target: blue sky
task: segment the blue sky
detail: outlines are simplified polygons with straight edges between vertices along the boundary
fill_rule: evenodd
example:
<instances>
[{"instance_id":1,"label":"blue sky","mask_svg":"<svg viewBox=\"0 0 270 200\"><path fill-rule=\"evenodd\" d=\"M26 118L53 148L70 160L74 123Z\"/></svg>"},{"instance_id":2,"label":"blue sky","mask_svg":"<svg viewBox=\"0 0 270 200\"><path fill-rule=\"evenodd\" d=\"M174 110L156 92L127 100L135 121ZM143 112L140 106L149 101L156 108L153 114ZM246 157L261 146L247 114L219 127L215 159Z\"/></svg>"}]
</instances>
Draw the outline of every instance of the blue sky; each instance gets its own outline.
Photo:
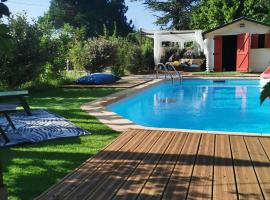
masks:
<instances>
[{"instance_id":1,"label":"blue sky","mask_svg":"<svg viewBox=\"0 0 270 200\"><path fill-rule=\"evenodd\" d=\"M136 28L137 29L141 28L151 30L155 30L159 28L154 24L155 18L151 12L147 9L145 7L141 2L131 2L128 0L126 0L126 3L129 8L128 12L127 13L127 17L132 20ZM48 10L50 4L50 0L8 0L6 4L7 4L11 12L14 14L18 12L26 11L29 17L32 18L36 18L41 15Z\"/></svg>"}]
</instances>

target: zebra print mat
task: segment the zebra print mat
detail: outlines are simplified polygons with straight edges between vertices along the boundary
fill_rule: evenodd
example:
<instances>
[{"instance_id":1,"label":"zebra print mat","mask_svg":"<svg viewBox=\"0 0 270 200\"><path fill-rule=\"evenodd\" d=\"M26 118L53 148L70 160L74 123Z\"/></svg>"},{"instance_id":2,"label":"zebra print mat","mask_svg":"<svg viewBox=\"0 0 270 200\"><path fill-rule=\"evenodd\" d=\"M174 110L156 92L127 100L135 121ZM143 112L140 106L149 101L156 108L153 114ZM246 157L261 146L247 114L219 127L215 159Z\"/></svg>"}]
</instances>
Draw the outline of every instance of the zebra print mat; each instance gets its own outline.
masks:
<instances>
[{"instance_id":1,"label":"zebra print mat","mask_svg":"<svg viewBox=\"0 0 270 200\"><path fill-rule=\"evenodd\" d=\"M34 143L60 138L74 137L84 135L90 134L90 133L76 126L64 118L55 114L53 114L45 110L32 110L32 116L26 116L23 112L19 112L15 114L10 115L11 118L17 130L13 130L11 127L7 127L7 123L6 119L2 116L0 118L0 126L5 130L6 134L10 141L11 142L5 143L4 139L0 135L0 147L10 146L23 143Z\"/></svg>"}]
</instances>

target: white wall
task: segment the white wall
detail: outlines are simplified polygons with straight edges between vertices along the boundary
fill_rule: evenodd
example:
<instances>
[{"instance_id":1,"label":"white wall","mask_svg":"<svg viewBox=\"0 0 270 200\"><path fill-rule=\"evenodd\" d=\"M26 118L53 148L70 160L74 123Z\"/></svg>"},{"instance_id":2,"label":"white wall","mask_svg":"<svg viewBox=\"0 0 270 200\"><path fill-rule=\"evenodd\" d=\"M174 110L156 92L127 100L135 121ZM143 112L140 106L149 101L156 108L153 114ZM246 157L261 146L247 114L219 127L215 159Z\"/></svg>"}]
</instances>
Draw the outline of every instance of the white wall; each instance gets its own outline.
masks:
<instances>
[{"instance_id":1,"label":"white wall","mask_svg":"<svg viewBox=\"0 0 270 200\"><path fill-rule=\"evenodd\" d=\"M249 32L251 34L262 34L269 33L270 29L270 27L244 20L240 20L240 21L230 25L224 27L209 33L205 34L205 38L210 40L209 41L209 53L208 68L213 70L214 66L214 37L220 35L236 35ZM270 57L270 50L264 49L258 49L254 51L253 50L250 56L250 67L251 65L250 71L259 72L261 72L259 70L264 68L260 65L264 64L264 65L269 62L265 57L265 56ZM245 27L240 27L241 22L245 24ZM257 59L258 56L261 59ZM259 54L262 53L262 55Z\"/></svg>"},{"instance_id":2,"label":"white wall","mask_svg":"<svg viewBox=\"0 0 270 200\"><path fill-rule=\"evenodd\" d=\"M263 72L269 65L270 67L270 49L268 48L264 48L266 49L250 49L250 72Z\"/></svg>"}]
</instances>

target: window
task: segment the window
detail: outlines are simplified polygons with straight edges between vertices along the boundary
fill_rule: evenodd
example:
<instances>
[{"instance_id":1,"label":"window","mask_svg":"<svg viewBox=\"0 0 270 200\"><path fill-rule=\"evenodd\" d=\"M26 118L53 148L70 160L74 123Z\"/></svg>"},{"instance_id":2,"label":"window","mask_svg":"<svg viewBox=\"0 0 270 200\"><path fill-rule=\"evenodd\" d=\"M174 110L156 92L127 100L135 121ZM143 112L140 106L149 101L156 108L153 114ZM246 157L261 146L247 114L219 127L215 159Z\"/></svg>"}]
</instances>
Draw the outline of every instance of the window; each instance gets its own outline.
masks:
<instances>
[{"instance_id":1,"label":"window","mask_svg":"<svg viewBox=\"0 0 270 200\"><path fill-rule=\"evenodd\" d=\"M265 48L265 34L259 34L258 39L258 48Z\"/></svg>"},{"instance_id":2,"label":"window","mask_svg":"<svg viewBox=\"0 0 270 200\"><path fill-rule=\"evenodd\" d=\"M263 48L270 48L270 34L268 33L266 34L253 34L251 40L251 47L252 49Z\"/></svg>"}]
</instances>

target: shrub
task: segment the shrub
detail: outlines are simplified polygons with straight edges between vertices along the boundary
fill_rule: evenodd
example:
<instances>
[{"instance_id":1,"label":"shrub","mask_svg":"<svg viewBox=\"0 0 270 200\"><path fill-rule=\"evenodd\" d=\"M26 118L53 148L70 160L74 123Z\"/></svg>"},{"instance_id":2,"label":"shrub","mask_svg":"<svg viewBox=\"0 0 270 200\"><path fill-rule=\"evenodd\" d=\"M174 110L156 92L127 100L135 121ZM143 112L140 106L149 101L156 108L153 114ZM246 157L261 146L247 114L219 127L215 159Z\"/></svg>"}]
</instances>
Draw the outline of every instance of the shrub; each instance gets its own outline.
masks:
<instances>
[{"instance_id":1,"label":"shrub","mask_svg":"<svg viewBox=\"0 0 270 200\"><path fill-rule=\"evenodd\" d=\"M135 45L131 46L130 45L129 51L127 53L127 68L131 73L136 74L140 72L142 68L143 64L142 59L143 61L143 56L141 48Z\"/></svg>"},{"instance_id":2,"label":"shrub","mask_svg":"<svg viewBox=\"0 0 270 200\"><path fill-rule=\"evenodd\" d=\"M46 64L45 64L42 72L42 76L47 78L60 78L60 77L65 69L67 61L69 57L69 49L74 40L76 40L76 33L77 29L75 29L66 23L63 28L59 30L54 29L54 27L49 24L46 24L46 22L42 21L38 23L40 24L39 25L42 30L43 34L41 38L41 46L43 50L43 56L46 60Z\"/></svg>"},{"instance_id":3,"label":"shrub","mask_svg":"<svg viewBox=\"0 0 270 200\"><path fill-rule=\"evenodd\" d=\"M68 57L68 58L72 64L74 70L77 71L81 71L85 69L85 66L87 66L87 52L85 47L84 49L84 42L79 40L76 40L71 46L69 50Z\"/></svg>"},{"instance_id":4,"label":"shrub","mask_svg":"<svg viewBox=\"0 0 270 200\"><path fill-rule=\"evenodd\" d=\"M114 38L110 38L115 42L117 42L117 52L115 62L113 66L111 68L112 73L118 76L122 76L126 74L125 73L127 69L128 60L127 52L129 51L130 45L126 39L121 38L117 38L117 40Z\"/></svg>"},{"instance_id":5,"label":"shrub","mask_svg":"<svg viewBox=\"0 0 270 200\"><path fill-rule=\"evenodd\" d=\"M142 54L143 58L142 63L143 61L142 65L142 69L140 70L145 71L149 71L153 70L155 65L154 60L154 54L152 42L150 40L146 40L144 44L143 44L141 48L142 48Z\"/></svg>"},{"instance_id":6,"label":"shrub","mask_svg":"<svg viewBox=\"0 0 270 200\"><path fill-rule=\"evenodd\" d=\"M89 39L85 42L84 47L85 54L86 58L85 57L86 61L85 69L91 73L100 72L104 70L104 68L114 65L116 61L117 57L117 44L102 37L98 38L95 38Z\"/></svg>"},{"instance_id":7,"label":"shrub","mask_svg":"<svg viewBox=\"0 0 270 200\"><path fill-rule=\"evenodd\" d=\"M142 46L133 43L129 43L128 47L125 52L126 56L126 62L127 70L134 74L143 73L149 72L149 71L153 69L154 65L154 61L153 50L152 44L150 40L148 40L141 45Z\"/></svg>"},{"instance_id":8,"label":"shrub","mask_svg":"<svg viewBox=\"0 0 270 200\"><path fill-rule=\"evenodd\" d=\"M29 23L25 14L20 14L15 16L11 16L9 21L10 35L12 36L14 45L10 56L1 56L0 61L0 65L1 69L0 72L0 76L1 82L9 86L10 87L14 87L31 80L35 79L39 75L41 71L42 64L44 61L40 49L39 39L42 33L37 27L36 23Z\"/></svg>"}]
</instances>

